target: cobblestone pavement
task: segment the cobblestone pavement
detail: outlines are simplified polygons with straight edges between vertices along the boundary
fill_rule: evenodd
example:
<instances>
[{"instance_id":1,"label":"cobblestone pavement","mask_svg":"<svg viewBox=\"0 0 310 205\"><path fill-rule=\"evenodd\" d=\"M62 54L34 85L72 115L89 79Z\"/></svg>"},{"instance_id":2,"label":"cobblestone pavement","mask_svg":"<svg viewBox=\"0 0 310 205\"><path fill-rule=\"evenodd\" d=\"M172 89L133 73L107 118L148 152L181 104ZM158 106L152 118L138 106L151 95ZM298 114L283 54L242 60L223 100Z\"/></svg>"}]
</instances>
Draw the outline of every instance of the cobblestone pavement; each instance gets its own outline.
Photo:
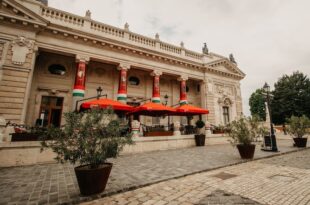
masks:
<instances>
[{"instance_id":1,"label":"cobblestone pavement","mask_svg":"<svg viewBox=\"0 0 310 205\"><path fill-rule=\"evenodd\" d=\"M220 204L240 204L255 205L259 205L261 204L257 202L247 198L237 195L226 192L219 190L217 190L212 193L208 195L199 202L198 201L197 205L201 205Z\"/></svg>"},{"instance_id":2,"label":"cobblestone pavement","mask_svg":"<svg viewBox=\"0 0 310 205\"><path fill-rule=\"evenodd\" d=\"M249 162L191 175L177 179L174 179L162 182L138 189L107 197L90 202L87 202L83 205L89 205L104 204L113 205L128 204L126 205L149 204L162 205L166 204L173 205L182 205L197 204L201 205L214 204L259 204L282 205L294 205L292 204L305 205L310 204L310 174L309 163L310 149L300 151L267 159L263 159Z\"/></svg>"},{"instance_id":3,"label":"cobblestone pavement","mask_svg":"<svg viewBox=\"0 0 310 205\"><path fill-rule=\"evenodd\" d=\"M66 164L50 164L0 169L0 204L5 204L9 203L14 204L38 204L75 203L83 201L87 201L115 193L134 189L154 183L203 171L231 165L242 162L239 156L237 149L228 144L223 145L213 145L202 147L195 147L183 149L160 151L130 155L122 156L116 159L110 161L114 163L111 174L105 192L95 196L87 197L83 197L79 194L79 190L72 165ZM261 158L296 150L297 148L292 147L292 140L278 140L278 146L281 152L280 153L264 152L260 150L258 145L255 154L255 158ZM283 162L280 159L279 163Z\"/></svg>"}]
</instances>

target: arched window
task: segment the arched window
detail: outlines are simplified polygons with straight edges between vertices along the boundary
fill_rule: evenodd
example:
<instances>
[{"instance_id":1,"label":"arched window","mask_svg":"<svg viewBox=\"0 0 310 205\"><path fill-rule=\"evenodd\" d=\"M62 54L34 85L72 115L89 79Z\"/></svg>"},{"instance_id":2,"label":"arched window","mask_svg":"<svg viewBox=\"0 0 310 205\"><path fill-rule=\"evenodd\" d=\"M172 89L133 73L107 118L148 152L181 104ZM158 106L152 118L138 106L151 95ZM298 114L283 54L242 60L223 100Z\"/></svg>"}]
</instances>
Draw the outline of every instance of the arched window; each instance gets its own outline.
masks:
<instances>
[{"instance_id":1,"label":"arched window","mask_svg":"<svg viewBox=\"0 0 310 205\"><path fill-rule=\"evenodd\" d=\"M63 65L57 64L53 64L48 67L48 71L52 74L57 75L64 75L66 73L66 69Z\"/></svg>"},{"instance_id":2,"label":"arched window","mask_svg":"<svg viewBox=\"0 0 310 205\"><path fill-rule=\"evenodd\" d=\"M132 76L130 77L129 78L129 84L131 85L135 85L136 86L140 84L140 82L139 78Z\"/></svg>"}]
</instances>

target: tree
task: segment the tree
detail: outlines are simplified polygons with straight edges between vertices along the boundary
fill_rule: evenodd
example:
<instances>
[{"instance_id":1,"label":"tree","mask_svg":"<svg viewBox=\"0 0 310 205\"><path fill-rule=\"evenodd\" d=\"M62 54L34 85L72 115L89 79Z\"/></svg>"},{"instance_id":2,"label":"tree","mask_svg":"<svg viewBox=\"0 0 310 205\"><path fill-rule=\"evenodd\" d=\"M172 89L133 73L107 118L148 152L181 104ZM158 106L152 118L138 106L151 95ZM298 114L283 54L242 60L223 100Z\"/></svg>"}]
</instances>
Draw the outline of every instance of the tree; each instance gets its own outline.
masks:
<instances>
[{"instance_id":1,"label":"tree","mask_svg":"<svg viewBox=\"0 0 310 205\"><path fill-rule=\"evenodd\" d=\"M307 76L300 72L296 71L291 75L283 75L275 84L275 88L273 92L274 96L271 103L272 113L272 117L273 123L277 124L281 124L285 123L286 119L291 117L292 115L299 116L306 115L304 116L310 117L310 80Z\"/></svg>"},{"instance_id":2,"label":"tree","mask_svg":"<svg viewBox=\"0 0 310 205\"><path fill-rule=\"evenodd\" d=\"M252 117L253 116L258 116L259 120L264 120L265 122L266 118L265 102L262 89L257 89L256 91L251 94L249 101L250 109Z\"/></svg>"}]
</instances>

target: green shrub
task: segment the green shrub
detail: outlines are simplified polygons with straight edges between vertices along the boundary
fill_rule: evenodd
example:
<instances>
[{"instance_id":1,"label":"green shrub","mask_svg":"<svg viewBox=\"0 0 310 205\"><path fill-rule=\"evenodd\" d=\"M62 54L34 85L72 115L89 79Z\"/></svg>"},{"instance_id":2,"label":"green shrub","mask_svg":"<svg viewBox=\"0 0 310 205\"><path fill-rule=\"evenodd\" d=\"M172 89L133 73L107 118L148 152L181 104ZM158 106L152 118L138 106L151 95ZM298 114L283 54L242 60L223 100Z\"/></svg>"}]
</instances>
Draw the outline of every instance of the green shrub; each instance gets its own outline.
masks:
<instances>
[{"instance_id":1,"label":"green shrub","mask_svg":"<svg viewBox=\"0 0 310 205\"><path fill-rule=\"evenodd\" d=\"M300 117L294 116L292 116L288 119L287 119L289 126L287 130L289 134L290 134L298 138L302 138L305 135L309 133L308 127L309 129L310 125L310 121L309 118L304 115Z\"/></svg>"},{"instance_id":2,"label":"green shrub","mask_svg":"<svg viewBox=\"0 0 310 205\"><path fill-rule=\"evenodd\" d=\"M228 125L227 126L227 130L226 135L227 135L231 138L231 142L233 145L240 144L248 145L252 143L254 138L257 137L259 129L258 122L259 121L255 118L248 117L248 118L243 117L238 120L233 121Z\"/></svg>"},{"instance_id":3,"label":"green shrub","mask_svg":"<svg viewBox=\"0 0 310 205\"><path fill-rule=\"evenodd\" d=\"M200 120L197 120L196 123L195 123L197 128L203 128L205 125L204 121Z\"/></svg>"},{"instance_id":4,"label":"green shrub","mask_svg":"<svg viewBox=\"0 0 310 205\"><path fill-rule=\"evenodd\" d=\"M124 132L129 128L126 126L121 126L120 120L115 118L113 111L109 109L104 110L94 109L82 113L70 112L64 114L66 122L63 128L56 128L54 127L48 128L47 132L42 142L42 148L51 148L57 155L56 160L62 163L68 161L73 164L78 162L82 165L90 165L90 168L96 168L100 165L106 162L107 158L117 157L124 145L133 143L130 131Z\"/></svg>"}]
</instances>

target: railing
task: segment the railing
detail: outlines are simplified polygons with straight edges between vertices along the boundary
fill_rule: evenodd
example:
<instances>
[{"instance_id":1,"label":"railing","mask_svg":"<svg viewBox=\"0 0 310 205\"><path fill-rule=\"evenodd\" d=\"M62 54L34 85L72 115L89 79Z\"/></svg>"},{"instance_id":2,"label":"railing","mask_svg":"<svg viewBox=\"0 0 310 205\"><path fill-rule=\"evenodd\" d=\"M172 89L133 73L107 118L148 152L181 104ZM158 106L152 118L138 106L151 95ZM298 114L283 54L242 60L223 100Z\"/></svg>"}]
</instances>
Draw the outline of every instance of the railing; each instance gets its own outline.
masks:
<instances>
[{"instance_id":1,"label":"railing","mask_svg":"<svg viewBox=\"0 0 310 205\"><path fill-rule=\"evenodd\" d=\"M91 22L91 29L99 31L110 35L119 37L123 38L124 36L124 30L110 26L109 26L105 24L93 22Z\"/></svg>"},{"instance_id":2,"label":"railing","mask_svg":"<svg viewBox=\"0 0 310 205\"><path fill-rule=\"evenodd\" d=\"M185 56L192 58L199 59L197 60L202 60L202 54L187 50L185 52Z\"/></svg>"},{"instance_id":3,"label":"railing","mask_svg":"<svg viewBox=\"0 0 310 205\"><path fill-rule=\"evenodd\" d=\"M129 35L129 40L134 41L134 42L143 44L148 46L155 47L156 43L156 41L150 38L147 38L143 36L131 33Z\"/></svg>"},{"instance_id":4,"label":"railing","mask_svg":"<svg viewBox=\"0 0 310 205\"><path fill-rule=\"evenodd\" d=\"M84 24L84 19L78 16L65 13L61 11L55 9L44 7L43 6L41 13L42 11L42 16L44 16L57 20L62 21L68 23L74 24L79 26L83 26Z\"/></svg>"},{"instance_id":5,"label":"railing","mask_svg":"<svg viewBox=\"0 0 310 205\"><path fill-rule=\"evenodd\" d=\"M176 56L184 56L188 59L191 59L201 61L203 58L203 54L187 50L183 48L166 43L141 35L133 33L124 29L117 28L106 24L94 21L90 19L65 12L53 8L42 6L41 11L42 16L48 18L52 23L69 24L66 26L70 27L70 24L74 29L77 26L82 28L86 32L96 31L97 34L102 33L102 35L107 35L111 37L116 37L133 43L136 45L140 45L144 47L149 47L158 51L162 51L165 53L170 53Z\"/></svg>"},{"instance_id":6,"label":"railing","mask_svg":"<svg viewBox=\"0 0 310 205\"><path fill-rule=\"evenodd\" d=\"M181 54L181 48L176 46L173 46L173 45L161 42L160 43L160 49L165 51L170 52L177 54Z\"/></svg>"}]
</instances>

